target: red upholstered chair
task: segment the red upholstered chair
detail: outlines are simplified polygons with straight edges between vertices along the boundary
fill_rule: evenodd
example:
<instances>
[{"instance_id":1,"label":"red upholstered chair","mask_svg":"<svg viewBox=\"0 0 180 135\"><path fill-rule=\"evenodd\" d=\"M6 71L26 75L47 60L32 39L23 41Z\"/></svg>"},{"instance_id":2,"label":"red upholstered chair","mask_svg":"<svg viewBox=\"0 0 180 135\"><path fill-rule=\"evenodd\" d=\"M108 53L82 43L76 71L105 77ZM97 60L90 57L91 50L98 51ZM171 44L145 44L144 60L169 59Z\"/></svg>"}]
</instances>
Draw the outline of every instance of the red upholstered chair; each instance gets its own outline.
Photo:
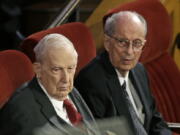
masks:
<instances>
[{"instance_id":1,"label":"red upholstered chair","mask_svg":"<svg viewBox=\"0 0 180 135\"><path fill-rule=\"evenodd\" d=\"M180 72L172 58L168 52L168 48L171 42L172 34L172 27L169 16L166 10L161 3L157 0L137 0L120 6L110 11L105 15L104 20L105 21L107 17L111 15L112 13L124 10L128 10L135 11L140 14L143 15L147 22L148 27L147 40L146 46L141 57L141 61L147 69L150 80L150 84L151 88L156 100L158 108L167 122L180 122L180 106L179 108L180 102Z\"/></svg>"},{"instance_id":2,"label":"red upholstered chair","mask_svg":"<svg viewBox=\"0 0 180 135\"><path fill-rule=\"evenodd\" d=\"M34 47L38 42L43 37L48 34L53 33L58 33L62 34L72 41L71 42L74 44L74 45L78 53L78 64L76 73L78 73L81 68L87 64L90 60L96 56L96 51L95 44L93 40L92 36L89 30L84 24L78 22L74 22L72 23L64 24L60 26L42 31L35 33L26 38L22 43L20 47L23 52L28 55L32 62L36 61L35 60L35 58L33 50Z\"/></svg>"},{"instance_id":3,"label":"red upholstered chair","mask_svg":"<svg viewBox=\"0 0 180 135\"><path fill-rule=\"evenodd\" d=\"M27 56L21 52L20 51L12 50L6 50L0 52L0 90L0 108L5 104L16 88L20 87L20 85L26 81L30 80L34 75L32 66L31 62Z\"/></svg>"}]
</instances>

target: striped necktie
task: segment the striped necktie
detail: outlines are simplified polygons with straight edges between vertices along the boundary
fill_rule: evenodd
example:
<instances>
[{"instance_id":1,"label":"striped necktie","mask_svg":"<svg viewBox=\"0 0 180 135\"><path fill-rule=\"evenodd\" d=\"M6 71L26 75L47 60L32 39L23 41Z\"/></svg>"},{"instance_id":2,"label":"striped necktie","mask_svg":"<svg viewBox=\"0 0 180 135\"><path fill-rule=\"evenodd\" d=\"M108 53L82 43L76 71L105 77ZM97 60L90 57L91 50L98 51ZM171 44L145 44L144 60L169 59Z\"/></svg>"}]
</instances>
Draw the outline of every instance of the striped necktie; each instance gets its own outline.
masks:
<instances>
[{"instance_id":1,"label":"striped necktie","mask_svg":"<svg viewBox=\"0 0 180 135\"><path fill-rule=\"evenodd\" d=\"M128 94L126 90L126 83L125 80L122 86L122 90L123 96L125 99L126 105L127 103L127 108L129 112L131 119L135 129L136 135L147 135L147 133L139 119L135 111L131 102Z\"/></svg>"},{"instance_id":2,"label":"striped necktie","mask_svg":"<svg viewBox=\"0 0 180 135\"><path fill-rule=\"evenodd\" d=\"M63 103L64 107L66 108L67 114L69 119L73 125L77 125L82 121L82 117L80 113L77 111L72 103L69 99L65 99Z\"/></svg>"}]
</instances>

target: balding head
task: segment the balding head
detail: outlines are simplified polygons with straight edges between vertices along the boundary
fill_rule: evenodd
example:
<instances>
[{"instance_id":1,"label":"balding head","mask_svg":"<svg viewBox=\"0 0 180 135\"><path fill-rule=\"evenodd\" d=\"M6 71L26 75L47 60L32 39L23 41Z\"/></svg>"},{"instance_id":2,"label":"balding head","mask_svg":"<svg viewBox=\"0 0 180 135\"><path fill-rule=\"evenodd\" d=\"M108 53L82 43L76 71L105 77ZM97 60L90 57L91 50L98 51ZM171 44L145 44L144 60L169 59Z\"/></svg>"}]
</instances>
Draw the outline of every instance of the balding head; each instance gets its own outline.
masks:
<instances>
[{"instance_id":1,"label":"balding head","mask_svg":"<svg viewBox=\"0 0 180 135\"><path fill-rule=\"evenodd\" d=\"M114 13L112 16L108 17L105 23L104 30L105 33L109 35L113 35L116 31L116 27L123 27L123 25L128 25L126 24L133 25L141 25L144 29L144 35L148 34L147 33L147 24L145 20L142 16L135 12L129 11L121 11L117 13Z\"/></svg>"},{"instance_id":2,"label":"balding head","mask_svg":"<svg viewBox=\"0 0 180 135\"><path fill-rule=\"evenodd\" d=\"M58 100L63 100L67 98L68 94L72 91L73 87L74 74L75 74L77 63L77 53L73 46L73 45L67 38L62 35L58 34L50 34L46 36L37 44L37 45L34 49L36 57L36 62L32 65L34 65L34 69L36 76L49 95L50 96Z\"/></svg>"},{"instance_id":3,"label":"balding head","mask_svg":"<svg viewBox=\"0 0 180 135\"><path fill-rule=\"evenodd\" d=\"M124 76L133 68L134 68L138 61L141 55L142 51L143 48L146 41L145 38L147 31L146 21L144 20L142 16L141 16L135 12L127 11L121 11L117 13L116 13L111 16L107 18L105 25L104 46L109 55L110 60L113 66Z\"/></svg>"},{"instance_id":4,"label":"balding head","mask_svg":"<svg viewBox=\"0 0 180 135\"><path fill-rule=\"evenodd\" d=\"M68 49L72 51L72 54L73 52L76 58L78 55L71 41L64 36L60 34L55 33L53 34L49 34L42 38L39 42L35 47L34 49L36 60L37 61L41 61L47 54L50 50L63 49Z\"/></svg>"}]
</instances>

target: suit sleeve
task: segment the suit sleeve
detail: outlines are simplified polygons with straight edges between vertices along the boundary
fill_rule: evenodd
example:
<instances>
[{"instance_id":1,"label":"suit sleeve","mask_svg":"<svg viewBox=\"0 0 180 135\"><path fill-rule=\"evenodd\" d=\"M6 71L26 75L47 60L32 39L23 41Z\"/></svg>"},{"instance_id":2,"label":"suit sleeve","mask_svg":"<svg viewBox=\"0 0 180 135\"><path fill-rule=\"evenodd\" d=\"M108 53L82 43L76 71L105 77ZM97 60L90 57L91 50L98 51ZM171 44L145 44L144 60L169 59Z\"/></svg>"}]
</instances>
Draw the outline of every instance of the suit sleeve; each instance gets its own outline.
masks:
<instances>
[{"instance_id":1,"label":"suit sleeve","mask_svg":"<svg viewBox=\"0 0 180 135\"><path fill-rule=\"evenodd\" d=\"M172 135L172 134L166 123L159 112L157 111L156 106L154 101L153 100L152 111L152 118L150 124L150 135L157 135L155 134L160 135Z\"/></svg>"},{"instance_id":2,"label":"suit sleeve","mask_svg":"<svg viewBox=\"0 0 180 135\"><path fill-rule=\"evenodd\" d=\"M11 105L13 104L8 104L1 110L0 115L0 134L3 135L31 135L28 133L32 132L29 130L31 129L29 125L28 127L30 119L34 119L29 117L28 116L28 112L27 112L20 111L18 107L15 104ZM29 115L30 117L30 114Z\"/></svg>"},{"instance_id":3,"label":"suit sleeve","mask_svg":"<svg viewBox=\"0 0 180 135\"><path fill-rule=\"evenodd\" d=\"M88 72L80 72L75 81L75 86L79 92L80 93L90 109L95 118L102 118L109 117L116 113L116 111L112 102L112 98L110 98L105 81L106 81L104 76L103 75L102 70L98 69L96 69L96 70Z\"/></svg>"},{"instance_id":4,"label":"suit sleeve","mask_svg":"<svg viewBox=\"0 0 180 135\"><path fill-rule=\"evenodd\" d=\"M75 81L75 86L78 90L79 92L82 96L85 101L90 109L93 115L97 118L102 116L104 114L100 114L105 111L103 106L104 106L102 102L102 100L99 95L96 95L98 94L93 92L97 90L95 86L94 86L92 81L87 79L84 75L80 75L79 77L78 75L78 79L77 77ZM96 107L99 106L99 108Z\"/></svg>"},{"instance_id":5,"label":"suit sleeve","mask_svg":"<svg viewBox=\"0 0 180 135\"><path fill-rule=\"evenodd\" d=\"M33 110L35 110L34 106L31 106L32 100L29 100L31 97L31 94L28 93L27 96L19 96L18 97L19 93L15 93L18 95L13 95L11 99L9 101L0 111L0 135L33 135L33 129L38 126L36 122L37 117L36 119L35 117L39 115L38 114L34 115L32 115ZM28 100L30 101L28 103L27 100Z\"/></svg>"},{"instance_id":6,"label":"suit sleeve","mask_svg":"<svg viewBox=\"0 0 180 135\"><path fill-rule=\"evenodd\" d=\"M149 91L145 92L147 99L149 102L149 108L151 117L150 119L150 123L148 123L149 127L149 134L152 135L170 135L172 134L166 123L163 118L161 114L159 113L161 112L158 112L156 104L153 96L152 95L150 88L149 82L148 75L145 69L142 65L139 66L142 68L139 68L143 74L145 76L142 78L146 78L146 85L148 86L147 90Z\"/></svg>"}]
</instances>

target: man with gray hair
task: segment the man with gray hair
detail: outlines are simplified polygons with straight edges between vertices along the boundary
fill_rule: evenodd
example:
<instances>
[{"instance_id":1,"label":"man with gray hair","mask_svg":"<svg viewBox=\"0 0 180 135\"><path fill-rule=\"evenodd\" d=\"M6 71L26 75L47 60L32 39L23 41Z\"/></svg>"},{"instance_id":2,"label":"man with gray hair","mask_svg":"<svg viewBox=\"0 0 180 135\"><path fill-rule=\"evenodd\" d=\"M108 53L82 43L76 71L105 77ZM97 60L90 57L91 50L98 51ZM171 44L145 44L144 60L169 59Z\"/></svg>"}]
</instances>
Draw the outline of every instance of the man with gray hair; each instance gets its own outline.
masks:
<instances>
[{"instance_id":1,"label":"man with gray hair","mask_svg":"<svg viewBox=\"0 0 180 135\"><path fill-rule=\"evenodd\" d=\"M75 81L75 85L83 97L90 108L95 117L99 119L107 118L112 117L118 117L122 116L126 117L135 135L170 135L171 131L168 129L167 125L162 118L160 114L156 109L155 103L153 98L150 92L150 88L146 71L141 63L137 63L140 57L146 42L147 26L145 19L142 16L135 12L129 11L122 11L112 14L106 19L104 27L104 43L105 51L103 52L91 61L90 64L80 71Z\"/></svg>"},{"instance_id":2,"label":"man with gray hair","mask_svg":"<svg viewBox=\"0 0 180 135\"><path fill-rule=\"evenodd\" d=\"M81 97L78 92L73 86L74 76L77 64L78 55L73 45L65 36L58 34L49 34L39 41L34 50L36 58L36 62L33 63L34 71L36 75L31 81L24 84L17 90L8 102L0 111L0 135L31 135L44 134L42 135L51 134L53 135L58 134L72 134L80 132L86 134L92 134L98 133L96 127L94 123L94 119L85 103Z\"/></svg>"}]
</instances>

